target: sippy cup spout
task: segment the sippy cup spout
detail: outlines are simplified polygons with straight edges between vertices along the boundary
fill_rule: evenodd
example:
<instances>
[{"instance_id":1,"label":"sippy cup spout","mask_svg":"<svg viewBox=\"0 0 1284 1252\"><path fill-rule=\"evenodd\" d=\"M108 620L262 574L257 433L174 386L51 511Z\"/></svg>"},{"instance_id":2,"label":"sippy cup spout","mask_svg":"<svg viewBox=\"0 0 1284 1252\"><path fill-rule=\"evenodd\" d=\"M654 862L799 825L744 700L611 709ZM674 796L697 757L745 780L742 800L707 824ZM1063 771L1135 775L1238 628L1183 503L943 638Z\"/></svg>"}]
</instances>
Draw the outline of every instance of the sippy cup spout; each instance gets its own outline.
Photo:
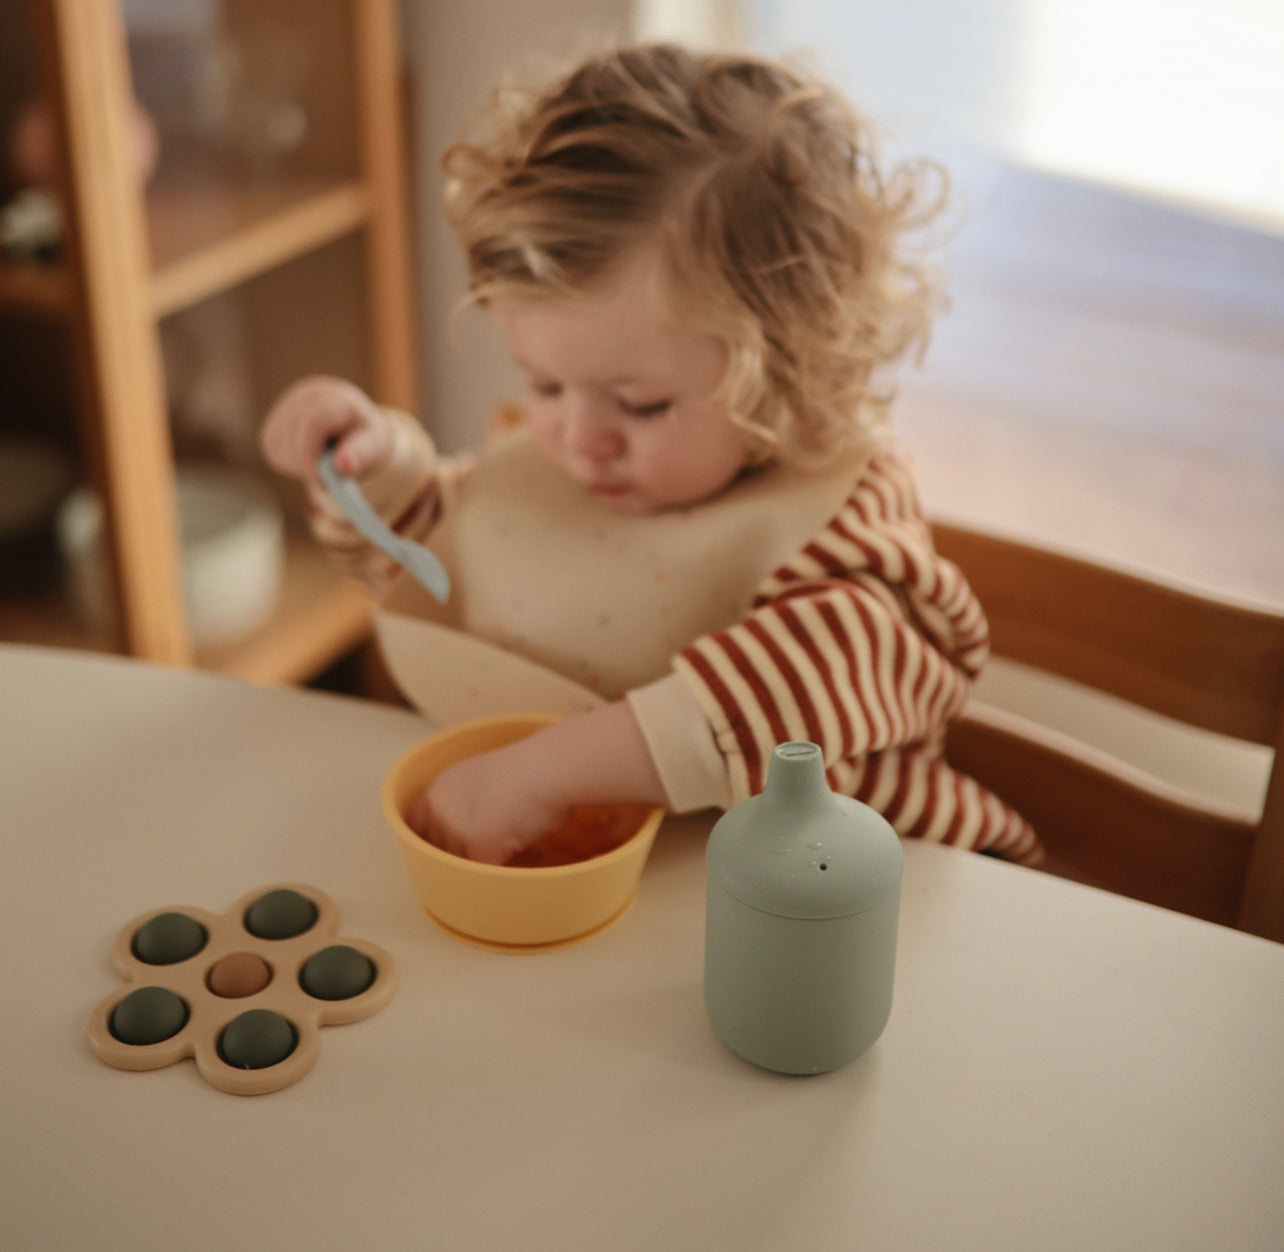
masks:
<instances>
[{"instance_id":1,"label":"sippy cup spout","mask_svg":"<svg viewBox=\"0 0 1284 1252\"><path fill-rule=\"evenodd\" d=\"M825 775L823 756L819 747L814 742L794 741L781 744L776 748L770 761L766 783L762 794L767 803L775 807L797 809L809 808L832 797Z\"/></svg>"}]
</instances>

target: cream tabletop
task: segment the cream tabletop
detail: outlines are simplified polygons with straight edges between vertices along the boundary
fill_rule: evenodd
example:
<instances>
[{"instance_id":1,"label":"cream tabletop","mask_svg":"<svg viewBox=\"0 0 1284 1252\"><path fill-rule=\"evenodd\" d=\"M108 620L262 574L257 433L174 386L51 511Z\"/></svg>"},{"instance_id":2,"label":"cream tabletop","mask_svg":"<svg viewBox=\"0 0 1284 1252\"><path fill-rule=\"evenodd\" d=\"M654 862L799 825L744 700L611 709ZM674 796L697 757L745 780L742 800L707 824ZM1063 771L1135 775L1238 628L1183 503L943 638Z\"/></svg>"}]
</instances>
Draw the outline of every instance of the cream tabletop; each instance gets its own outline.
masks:
<instances>
[{"instance_id":1,"label":"cream tabletop","mask_svg":"<svg viewBox=\"0 0 1284 1252\"><path fill-rule=\"evenodd\" d=\"M704 822L672 820L661 833L635 906L615 927L578 946L535 956L498 955L455 942L420 912L377 804L383 771L424 729L415 715L370 703L50 650L0 645L0 942L5 1000L0 1018L0 1245L8 1250L493 1249L815 1250L1162 1249L1275 1252L1284 1246L1284 947L967 853L908 843L894 1009L884 1036L866 1056L832 1075L790 1079L750 1067L716 1041L701 1002ZM338 904L340 934L380 944L397 962L397 994L378 1014L323 1031L317 1064L298 1083L266 1096L230 1096L205 1083L191 1060L146 1073L111 1069L93 1055L85 1034L93 1008L119 984L110 947L126 921L164 905L220 912L260 886L289 881L318 887Z\"/></svg>"}]
</instances>

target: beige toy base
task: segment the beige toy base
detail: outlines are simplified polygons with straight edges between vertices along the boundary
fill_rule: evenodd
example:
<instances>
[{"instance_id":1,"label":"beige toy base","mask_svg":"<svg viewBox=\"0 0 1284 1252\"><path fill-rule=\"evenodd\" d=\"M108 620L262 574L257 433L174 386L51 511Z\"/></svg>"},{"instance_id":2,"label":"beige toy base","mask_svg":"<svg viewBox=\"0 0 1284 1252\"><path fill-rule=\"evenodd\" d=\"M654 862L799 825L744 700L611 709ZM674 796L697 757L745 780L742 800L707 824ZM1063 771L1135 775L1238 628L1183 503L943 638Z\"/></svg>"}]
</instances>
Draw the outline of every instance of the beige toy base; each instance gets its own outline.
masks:
<instances>
[{"instance_id":1,"label":"beige toy base","mask_svg":"<svg viewBox=\"0 0 1284 1252\"><path fill-rule=\"evenodd\" d=\"M425 908L424 912L439 928L452 937L465 943L488 951L510 954L536 954L567 948L599 935L612 928L628 914L637 898L636 891L617 912L594 928L568 938L542 943L521 944L505 943L483 939L455 929Z\"/></svg>"},{"instance_id":2,"label":"beige toy base","mask_svg":"<svg viewBox=\"0 0 1284 1252\"><path fill-rule=\"evenodd\" d=\"M222 915L183 905L153 909L133 919L119 931L112 949L112 962L127 984L99 1003L89 1022L88 1039L98 1058L117 1068L142 1071L165 1067L192 1055L202 1076L214 1087L233 1094L254 1095L276 1091L299 1080L310 1070L319 1052L319 1027L360 1021L386 1006L395 991L395 965L386 950L358 938L337 940L338 911L332 899L314 887L281 882L250 891ZM297 1046L284 1060L263 1069L241 1069L228 1064L218 1053L218 1040L231 1020L251 1009L270 1009L291 1022L297 1035ZM189 1019L178 1033L156 1044L125 1044L109 1028L114 1009L126 996L144 986L164 987L181 997L189 1008ZM375 966L375 979L366 990L348 999L329 1001L310 996L299 983L300 969L311 956L338 941L364 954ZM202 924L209 936L203 948L191 958L169 965L152 965L138 959L131 950L135 934L152 918L167 912L179 912ZM258 938L245 929L242 920L248 908L265 894L282 888L297 892L315 903L318 918L303 934L280 940ZM261 991L234 998L217 995L205 985L209 970L223 958L241 953L255 954L268 964L272 977Z\"/></svg>"}]
</instances>

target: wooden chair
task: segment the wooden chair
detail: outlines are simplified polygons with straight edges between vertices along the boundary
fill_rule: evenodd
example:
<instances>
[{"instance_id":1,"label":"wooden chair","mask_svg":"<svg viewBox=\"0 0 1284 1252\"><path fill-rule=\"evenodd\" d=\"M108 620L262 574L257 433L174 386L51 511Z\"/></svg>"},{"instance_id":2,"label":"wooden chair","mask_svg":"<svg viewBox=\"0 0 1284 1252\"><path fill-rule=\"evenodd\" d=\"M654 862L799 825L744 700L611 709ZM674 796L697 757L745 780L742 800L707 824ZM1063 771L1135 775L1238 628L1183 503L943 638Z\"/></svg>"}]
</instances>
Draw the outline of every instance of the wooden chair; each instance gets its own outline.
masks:
<instances>
[{"instance_id":1,"label":"wooden chair","mask_svg":"<svg viewBox=\"0 0 1284 1252\"><path fill-rule=\"evenodd\" d=\"M1176 721L1275 749L1263 812L1242 811L1184 792L1057 732L974 700L950 735L947 752L952 763L992 789L1030 819L1048 850L1050 869L1111 890L1284 942L1284 613L1212 598L1178 586L944 522L932 525L938 550L965 571L991 622L993 654L1132 702Z\"/></svg>"}]
</instances>

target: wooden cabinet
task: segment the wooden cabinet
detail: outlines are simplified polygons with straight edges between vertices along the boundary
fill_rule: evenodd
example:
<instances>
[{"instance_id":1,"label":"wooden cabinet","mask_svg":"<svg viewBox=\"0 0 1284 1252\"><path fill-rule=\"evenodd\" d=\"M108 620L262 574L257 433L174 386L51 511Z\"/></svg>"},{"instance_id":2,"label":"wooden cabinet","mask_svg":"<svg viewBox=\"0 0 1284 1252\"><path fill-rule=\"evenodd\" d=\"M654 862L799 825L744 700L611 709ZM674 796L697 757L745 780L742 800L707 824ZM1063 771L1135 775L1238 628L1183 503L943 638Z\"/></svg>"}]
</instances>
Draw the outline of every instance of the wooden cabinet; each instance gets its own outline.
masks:
<instances>
[{"instance_id":1,"label":"wooden cabinet","mask_svg":"<svg viewBox=\"0 0 1284 1252\"><path fill-rule=\"evenodd\" d=\"M298 495L275 483L290 520L284 584L276 615L264 628L233 645L197 652L184 613L175 490L175 392L186 349L208 366L222 352L222 376L236 380L226 418L239 428L241 453L253 445L252 427L279 388L305 372L337 372L354 378L384 403L415 408L404 152L395 0L29 0L22 12L4 1L25 23L38 69L38 97L50 111L65 227L62 261L41 267L0 262L0 316L10 328L28 323L60 327L67 340L80 462L103 500L117 628L110 638L85 634L57 595L7 596L0 614L0 637L111 648L160 662L202 665L262 681L305 680L369 634L369 612L362 594L327 569L303 532ZM159 158L149 178L142 179L135 156L138 108L159 135Z\"/></svg>"}]
</instances>

